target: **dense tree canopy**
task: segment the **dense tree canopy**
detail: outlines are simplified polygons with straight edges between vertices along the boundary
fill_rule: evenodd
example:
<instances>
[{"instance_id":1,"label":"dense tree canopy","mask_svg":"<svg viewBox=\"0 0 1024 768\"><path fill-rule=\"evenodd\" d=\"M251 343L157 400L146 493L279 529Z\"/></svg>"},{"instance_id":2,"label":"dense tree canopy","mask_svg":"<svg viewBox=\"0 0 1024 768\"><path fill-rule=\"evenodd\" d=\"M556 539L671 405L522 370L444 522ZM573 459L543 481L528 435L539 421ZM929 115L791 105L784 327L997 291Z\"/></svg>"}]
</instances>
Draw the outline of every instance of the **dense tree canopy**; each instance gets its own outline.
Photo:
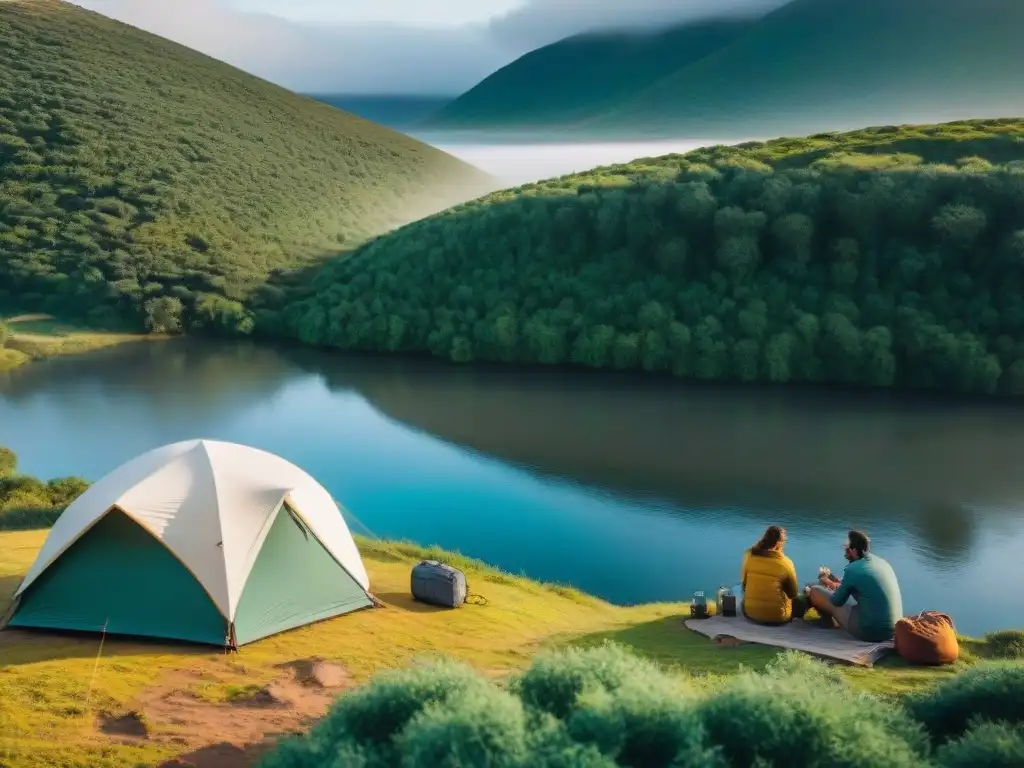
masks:
<instances>
[{"instance_id":1,"label":"dense tree canopy","mask_svg":"<svg viewBox=\"0 0 1024 768\"><path fill-rule=\"evenodd\" d=\"M395 231L326 266L280 313L262 312L262 326L307 342L346 350L427 353L461 362L480 360L664 372L688 379L825 383L932 388L981 393L1024 393L1024 161L1024 125L1008 121L914 129L887 129L705 150L614 167L490 196Z\"/></svg>"},{"instance_id":2,"label":"dense tree canopy","mask_svg":"<svg viewBox=\"0 0 1024 768\"><path fill-rule=\"evenodd\" d=\"M176 44L57 0L0 2L0 311L44 312L103 325L125 321L157 331L217 327L246 333L253 322L241 303L276 268L296 266L352 246L371 236L484 191L485 176L460 161L410 138L287 91Z\"/></svg>"}]
</instances>

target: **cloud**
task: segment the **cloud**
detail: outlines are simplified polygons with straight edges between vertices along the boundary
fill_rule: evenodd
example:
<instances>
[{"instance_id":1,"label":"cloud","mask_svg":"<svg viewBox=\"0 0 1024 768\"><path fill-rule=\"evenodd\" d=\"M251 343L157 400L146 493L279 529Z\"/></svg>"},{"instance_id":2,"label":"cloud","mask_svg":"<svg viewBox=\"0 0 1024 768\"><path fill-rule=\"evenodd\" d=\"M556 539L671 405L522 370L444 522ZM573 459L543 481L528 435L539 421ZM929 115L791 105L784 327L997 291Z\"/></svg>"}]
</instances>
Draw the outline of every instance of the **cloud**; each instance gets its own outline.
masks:
<instances>
[{"instance_id":1,"label":"cloud","mask_svg":"<svg viewBox=\"0 0 1024 768\"><path fill-rule=\"evenodd\" d=\"M439 14L437 22L426 26L421 13L400 24L402 0L387 0L378 6L360 6L360 10L319 0L259 0L74 0L76 4L173 40L289 88L303 92L459 94L505 64L532 49L576 33L601 29L655 27L678 22L746 13L761 13L784 4L788 0L521 0L517 8L514 0L433 0L432 9ZM294 16L331 18L330 22L287 19L280 15L288 11ZM371 22L368 7L384 22ZM241 3L263 11L240 10ZM484 22L484 8L494 17Z\"/></svg>"},{"instance_id":2,"label":"cloud","mask_svg":"<svg viewBox=\"0 0 1024 768\"><path fill-rule=\"evenodd\" d=\"M494 39L504 47L529 50L581 32L617 29L650 29L678 23L715 18L761 15L784 5L791 0L528 0L523 5L491 21L489 26Z\"/></svg>"},{"instance_id":3,"label":"cloud","mask_svg":"<svg viewBox=\"0 0 1024 768\"><path fill-rule=\"evenodd\" d=\"M509 57L480 24L451 28L420 28L395 24L318 24L294 22L267 14L243 12L211 0L80 0L76 4L180 43L286 87L307 92L455 94L461 92L507 62Z\"/></svg>"}]
</instances>

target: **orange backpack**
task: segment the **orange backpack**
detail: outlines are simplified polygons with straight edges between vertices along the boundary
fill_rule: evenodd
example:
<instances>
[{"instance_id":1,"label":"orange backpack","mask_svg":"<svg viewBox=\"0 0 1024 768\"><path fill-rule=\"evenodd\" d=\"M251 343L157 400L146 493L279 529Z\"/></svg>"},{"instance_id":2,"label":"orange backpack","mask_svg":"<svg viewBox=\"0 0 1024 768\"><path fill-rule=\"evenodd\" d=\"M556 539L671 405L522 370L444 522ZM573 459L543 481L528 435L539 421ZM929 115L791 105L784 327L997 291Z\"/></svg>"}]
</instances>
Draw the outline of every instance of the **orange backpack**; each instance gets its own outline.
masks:
<instances>
[{"instance_id":1,"label":"orange backpack","mask_svg":"<svg viewBox=\"0 0 1024 768\"><path fill-rule=\"evenodd\" d=\"M953 621L948 615L934 611L925 611L916 616L902 618L895 624L894 641L895 648L901 657L912 664L931 665L943 665L955 663L959 655L959 646Z\"/></svg>"}]
</instances>

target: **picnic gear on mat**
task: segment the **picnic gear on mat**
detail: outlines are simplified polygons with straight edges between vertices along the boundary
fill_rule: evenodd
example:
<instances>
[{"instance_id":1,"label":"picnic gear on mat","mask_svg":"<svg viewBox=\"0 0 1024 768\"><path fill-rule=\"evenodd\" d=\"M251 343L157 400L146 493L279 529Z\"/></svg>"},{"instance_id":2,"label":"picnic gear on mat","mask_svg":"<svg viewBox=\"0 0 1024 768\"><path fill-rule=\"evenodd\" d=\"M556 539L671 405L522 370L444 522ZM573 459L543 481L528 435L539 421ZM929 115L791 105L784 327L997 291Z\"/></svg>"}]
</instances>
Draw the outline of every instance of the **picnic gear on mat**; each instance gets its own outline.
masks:
<instances>
[{"instance_id":1,"label":"picnic gear on mat","mask_svg":"<svg viewBox=\"0 0 1024 768\"><path fill-rule=\"evenodd\" d=\"M759 644L772 647L802 651L820 657L859 666L870 667L893 647L892 641L876 643L859 641L842 630L823 630L806 621L794 621L781 625L764 625L753 623L741 614L734 618L716 616L700 621L685 618L684 623L686 628L717 641L726 638L732 638L736 641ZM729 642L721 645L734 645L739 643Z\"/></svg>"},{"instance_id":2,"label":"picnic gear on mat","mask_svg":"<svg viewBox=\"0 0 1024 768\"><path fill-rule=\"evenodd\" d=\"M717 613L723 616L730 617L735 617L737 613L737 598L732 589L722 584L717 593Z\"/></svg>"},{"instance_id":3,"label":"picnic gear on mat","mask_svg":"<svg viewBox=\"0 0 1024 768\"><path fill-rule=\"evenodd\" d=\"M703 590L694 592L693 599L690 606L690 617L696 619L707 619L710 615L705 594Z\"/></svg>"},{"instance_id":4,"label":"picnic gear on mat","mask_svg":"<svg viewBox=\"0 0 1024 768\"><path fill-rule=\"evenodd\" d=\"M946 614L934 611L925 611L915 616L902 618L896 622L894 640L895 647L900 656L910 663L925 665L945 665L954 663L959 658L959 647L953 620Z\"/></svg>"}]
</instances>

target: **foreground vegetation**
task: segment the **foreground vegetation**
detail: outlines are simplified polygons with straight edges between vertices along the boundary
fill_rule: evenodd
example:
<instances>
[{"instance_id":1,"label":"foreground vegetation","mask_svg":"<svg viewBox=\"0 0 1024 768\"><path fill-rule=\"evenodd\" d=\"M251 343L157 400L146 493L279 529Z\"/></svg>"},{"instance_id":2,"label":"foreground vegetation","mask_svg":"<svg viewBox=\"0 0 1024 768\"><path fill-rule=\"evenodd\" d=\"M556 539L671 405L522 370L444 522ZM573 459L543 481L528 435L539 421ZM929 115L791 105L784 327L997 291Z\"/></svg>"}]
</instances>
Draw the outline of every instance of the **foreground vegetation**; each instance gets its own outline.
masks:
<instances>
[{"instance_id":1,"label":"foreground vegetation","mask_svg":"<svg viewBox=\"0 0 1024 768\"><path fill-rule=\"evenodd\" d=\"M796 653L782 655L762 672L745 671L714 687L686 682L615 646L580 651L573 649L544 654L503 689L463 665L447 664L377 676L369 686L341 698L326 719L305 736L285 742L260 764L265 768L317 768L329 764L364 768L458 766L562 768L720 768L750 766L893 768L900 766L1020 766L1024 760L1024 665L1011 664L973 669L928 691L898 702L856 693L838 672Z\"/></svg>"},{"instance_id":2,"label":"foreground vegetation","mask_svg":"<svg viewBox=\"0 0 1024 768\"><path fill-rule=\"evenodd\" d=\"M344 350L431 354L458 362L479 360L666 372L685 379L823 383L1013 394L1024 393L1024 172L1024 122L1007 120L920 127L891 127L702 150L633 162L498 193L399 229L328 265L279 311L259 315L263 328L310 343Z\"/></svg>"},{"instance_id":3,"label":"foreground vegetation","mask_svg":"<svg viewBox=\"0 0 1024 768\"><path fill-rule=\"evenodd\" d=\"M366 238L479 193L487 180L480 172L427 145L275 86L171 42L57 0L16 0L0 3L0 271L0 313L44 312L102 327L175 332L184 328L247 333L253 320L241 303L276 269L294 267L353 246Z\"/></svg>"},{"instance_id":4,"label":"foreground vegetation","mask_svg":"<svg viewBox=\"0 0 1024 768\"><path fill-rule=\"evenodd\" d=\"M750 694L756 710L774 718L776 708L747 687L760 684L742 670L761 671L779 655L775 650L753 645L726 650L680 625L688 606L676 603L618 608L569 588L538 584L455 554L356 537L375 592L387 608L357 613L272 637L228 658L218 651L124 639L7 632L0 634L0 756L10 768L90 767L121 768L151 764L239 737L227 732L196 734L147 710L154 691L167 691L215 707L249 707L246 702L298 661L318 659L342 663L355 684L369 682L378 672L406 668L417 662L448 659L441 667L386 677L340 700L331 716L306 740L292 741L267 758L268 766L309 766L310 752L327 749L352 758L342 766L379 765L397 750L413 750L397 765L482 765L466 754L458 761L418 740L430 729L450 744L449 733L485 734L469 741L510 750L509 757L534 760L540 747L551 761L537 765L623 765L624 743L637 738L633 729L646 729L656 740L678 738L680 724L695 724L709 706L704 692L727 685L732 697ZM980 640L962 639L961 662L946 668L910 667L891 657L873 669L845 668L807 678L802 661L790 659L773 668L771 686L786 704L821 676L836 694L844 684L894 701L943 681L955 681L972 707L972 690L998 697L992 674L1011 693L1018 690L999 666L1024 657L1024 632L1002 632ZM88 484L75 478L47 483L17 475L15 454L0 448L0 527L32 529L0 532L0 616L44 540L47 526ZM412 601L408 592L408 569L422 558L442 559L464 569L474 592L487 598L485 605L468 605L457 611L434 610ZM596 649L611 640L666 668L668 676L614 650L597 650L595 656L543 657L513 690L513 699L450 662L464 663L493 680L515 679L539 651L565 648ZM96 724L131 715L148 728L145 738L108 737ZM839 715L834 698L815 695L802 704L795 698L795 712L818 712L819 724L832 724ZM887 703L857 699L850 713L882 713L900 725L902 716ZM915 716L917 721L954 723L967 704ZM581 677L610 687L575 696ZM519 727L538 723L536 741L520 742ZM492 739L492 716L510 716L511 732L501 726ZM713 748L699 731L685 737L700 749ZM678 690L678 705L656 699L669 690ZM602 732L609 737L588 748L588 735ZM541 715L558 694L563 709ZM615 682L627 671L637 685L620 686ZM755 726L756 719L729 726L738 732ZM906 754L907 744L895 743L893 755ZM659 712L658 726L645 720L650 711ZM725 697L726 721L736 716ZM570 762L589 753L591 762ZM480 711L467 721L467 707ZM911 747L926 749L920 738ZM960 674L977 668L974 678Z\"/></svg>"}]
</instances>

